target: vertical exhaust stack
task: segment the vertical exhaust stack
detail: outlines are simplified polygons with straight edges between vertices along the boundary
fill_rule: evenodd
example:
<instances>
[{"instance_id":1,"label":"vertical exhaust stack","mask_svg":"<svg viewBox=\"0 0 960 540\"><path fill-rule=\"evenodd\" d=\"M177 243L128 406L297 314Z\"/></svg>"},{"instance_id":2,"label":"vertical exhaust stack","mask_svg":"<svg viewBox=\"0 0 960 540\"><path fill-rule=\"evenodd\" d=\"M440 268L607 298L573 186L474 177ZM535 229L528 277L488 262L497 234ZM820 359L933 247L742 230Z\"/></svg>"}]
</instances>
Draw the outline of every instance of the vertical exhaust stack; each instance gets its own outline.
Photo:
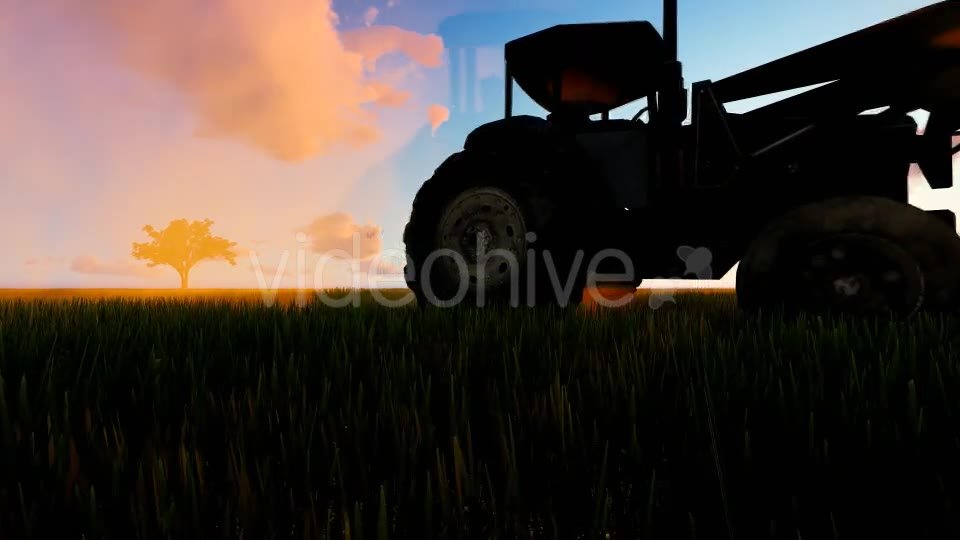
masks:
<instances>
[{"instance_id":1,"label":"vertical exhaust stack","mask_svg":"<svg viewBox=\"0 0 960 540\"><path fill-rule=\"evenodd\" d=\"M662 37L664 41L666 55L660 88L657 99L657 116L662 142L659 159L662 173L658 181L659 187L668 190L673 187L682 187L684 183L679 142L680 128L687 115L687 99L682 70L682 65L679 61L678 38L678 0L663 0L663 20Z\"/></svg>"},{"instance_id":2,"label":"vertical exhaust stack","mask_svg":"<svg viewBox=\"0 0 960 540\"><path fill-rule=\"evenodd\" d=\"M663 9L663 37L667 50L667 61L676 62L679 60L678 46L678 0L664 0Z\"/></svg>"},{"instance_id":3,"label":"vertical exhaust stack","mask_svg":"<svg viewBox=\"0 0 960 540\"><path fill-rule=\"evenodd\" d=\"M669 124L674 124L678 126L686 119L687 113L686 103L687 99L682 70L682 65L679 60L678 39L678 0L663 0L663 24L662 37L664 42L666 55L660 97L660 107L665 116L664 120Z\"/></svg>"}]
</instances>

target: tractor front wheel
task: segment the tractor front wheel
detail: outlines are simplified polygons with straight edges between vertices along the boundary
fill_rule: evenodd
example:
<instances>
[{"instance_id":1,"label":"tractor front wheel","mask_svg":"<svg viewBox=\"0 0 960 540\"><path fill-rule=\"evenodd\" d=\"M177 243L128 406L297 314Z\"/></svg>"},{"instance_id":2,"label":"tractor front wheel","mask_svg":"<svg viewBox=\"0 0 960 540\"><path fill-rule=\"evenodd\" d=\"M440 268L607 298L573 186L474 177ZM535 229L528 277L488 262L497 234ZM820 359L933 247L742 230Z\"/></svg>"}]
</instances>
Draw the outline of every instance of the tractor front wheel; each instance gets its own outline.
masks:
<instances>
[{"instance_id":1,"label":"tractor front wheel","mask_svg":"<svg viewBox=\"0 0 960 540\"><path fill-rule=\"evenodd\" d=\"M764 308L784 308L790 312L839 313L908 317L920 311L933 312L955 311L960 304L960 237L941 220L916 207L885 198L864 196L836 198L796 208L773 222L752 242L737 268L737 302L746 312Z\"/></svg>"},{"instance_id":2,"label":"tractor front wheel","mask_svg":"<svg viewBox=\"0 0 960 540\"><path fill-rule=\"evenodd\" d=\"M505 163L493 156L460 152L445 162L418 192L404 236L407 253L406 279L420 306L485 305L493 304L519 306L579 304L582 300L586 262L583 253L577 256L578 236L573 210L556 178L551 178L542 167L524 167L519 163Z\"/></svg>"}]
</instances>

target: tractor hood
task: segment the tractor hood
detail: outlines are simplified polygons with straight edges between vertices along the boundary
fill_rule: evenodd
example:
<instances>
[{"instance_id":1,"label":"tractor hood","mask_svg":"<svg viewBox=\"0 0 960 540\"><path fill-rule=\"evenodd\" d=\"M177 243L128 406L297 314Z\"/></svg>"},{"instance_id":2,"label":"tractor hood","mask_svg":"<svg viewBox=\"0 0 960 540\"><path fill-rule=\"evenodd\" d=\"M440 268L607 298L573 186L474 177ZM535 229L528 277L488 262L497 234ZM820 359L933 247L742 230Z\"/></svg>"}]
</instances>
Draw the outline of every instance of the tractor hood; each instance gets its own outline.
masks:
<instances>
[{"instance_id":1,"label":"tractor hood","mask_svg":"<svg viewBox=\"0 0 960 540\"><path fill-rule=\"evenodd\" d=\"M575 108L588 114L602 113L646 96L655 87L666 52L664 41L652 24L646 21L559 25L507 42L504 52L509 73L524 92L540 106L551 113L564 108Z\"/></svg>"},{"instance_id":2,"label":"tractor hood","mask_svg":"<svg viewBox=\"0 0 960 540\"><path fill-rule=\"evenodd\" d=\"M919 64L942 61L945 53L960 51L960 0L947 0L918 10L718 81L713 82L713 90L719 101L726 103L843 79L876 77L880 73L895 73L906 69L915 70ZM954 54L950 59L951 67L960 66Z\"/></svg>"}]
</instances>

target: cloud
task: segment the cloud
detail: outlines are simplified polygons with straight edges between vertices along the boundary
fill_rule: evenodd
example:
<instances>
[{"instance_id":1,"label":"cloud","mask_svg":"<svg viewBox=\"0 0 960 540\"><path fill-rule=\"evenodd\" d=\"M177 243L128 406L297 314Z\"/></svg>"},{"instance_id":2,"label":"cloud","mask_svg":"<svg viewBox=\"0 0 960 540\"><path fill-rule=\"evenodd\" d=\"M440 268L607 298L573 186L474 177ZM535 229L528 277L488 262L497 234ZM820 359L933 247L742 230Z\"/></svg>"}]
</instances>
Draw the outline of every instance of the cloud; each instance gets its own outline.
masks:
<instances>
[{"instance_id":1,"label":"cloud","mask_svg":"<svg viewBox=\"0 0 960 540\"><path fill-rule=\"evenodd\" d=\"M347 276L355 270L359 275L395 276L403 273L406 262L405 250L397 249L383 249L380 233L382 227L372 224L360 225L347 213L335 213L316 218L309 226L300 230L296 235L298 243L295 248L279 252L250 254L243 252L240 257L246 270L255 276L259 272L269 282L279 275L284 279L301 275L314 279L318 270L338 272ZM305 255L303 268L299 267L301 254ZM354 251L354 238L358 240Z\"/></svg>"},{"instance_id":2,"label":"cloud","mask_svg":"<svg viewBox=\"0 0 960 540\"><path fill-rule=\"evenodd\" d=\"M443 61L444 44L440 36L434 34L424 35L394 26L377 25L343 32L339 35L346 50L356 53L362 56L367 70L374 71L378 60L388 54L398 52L403 54L421 66L431 68L442 67Z\"/></svg>"},{"instance_id":3,"label":"cloud","mask_svg":"<svg viewBox=\"0 0 960 540\"><path fill-rule=\"evenodd\" d=\"M365 261L360 270L370 275L383 276L392 276L402 275L404 272L405 261L398 260L394 257L385 256L385 255Z\"/></svg>"},{"instance_id":4,"label":"cloud","mask_svg":"<svg viewBox=\"0 0 960 540\"><path fill-rule=\"evenodd\" d=\"M432 129L432 133L436 134L437 129L444 123L449 120L449 109L443 105L434 104L427 107L427 117Z\"/></svg>"},{"instance_id":5,"label":"cloud","mask_svg":"<svg viewBox=\"0 0 960 540\"><path fill-rule=\"evenodd\" d=\"M422 66L440 67L443 43L437 35L426 36L395 27L373 26L343 33L337 31L338 18L329 0L274 0L270 2L174 0L158 2L132 2L128 0L50 0L60 17L93 25L91 35L129 69L173 87L190 105L201 120L194 133L199 136L234 140L253 145L284 161L298 161L333 152L336 146L360 147L380 140L381 134L372 105L389 106L401 101L371 80L363 67L375 65L378 58L393 52L403 53Z\"/></svg>"},{"instance_id":6,"label":"cloud","mask_svg":"<svg viewBox=\"0 0 960 540\"><path fill-rule=\"evenodd\" d=\"M95 256L86 255L77 257L70 263L70 270L77 273L152 278L158 277L162 274L159 267L150 268L144 265L132 261L120 260L105 261L100 259Z\"/></svg>"},{"instance_id":7,"label":"cloud","mask_svg":"<svg viewBox=\"0 0 960 540\"><path fill-rule=\"evenodd\" d=\"M340 212L318 217L301 231L306 234L310 249L318 254L347 259L368 259L380 252L382 248L381 227L370 223L363 225L355 223L353 217L346 213Z\"/></svg>"},{"instance_id":8,"label":"cloud","mask_svg":"<svg viewBox=\"0 0 960 540\"><path fill-rule=\"evenodd\" d=\"M378 8L371 6L366 11L364 14L364 20L365 26L369 27L373 25L376 19L380 12Z\"/></svg>"},{"instance_id":9,"label":"cloud","mask_svg":"<svg viewBox=\"0 0 960 540\"><path fill-rule=\"evenodd\" d=\"M380 105L390 107L398 107L406 104L411 99L412 95L411 91L400 90L388 84L380 82L375 82L370 84L369 90L374 96L373 101Z\"/></svg>"}]
</instances>

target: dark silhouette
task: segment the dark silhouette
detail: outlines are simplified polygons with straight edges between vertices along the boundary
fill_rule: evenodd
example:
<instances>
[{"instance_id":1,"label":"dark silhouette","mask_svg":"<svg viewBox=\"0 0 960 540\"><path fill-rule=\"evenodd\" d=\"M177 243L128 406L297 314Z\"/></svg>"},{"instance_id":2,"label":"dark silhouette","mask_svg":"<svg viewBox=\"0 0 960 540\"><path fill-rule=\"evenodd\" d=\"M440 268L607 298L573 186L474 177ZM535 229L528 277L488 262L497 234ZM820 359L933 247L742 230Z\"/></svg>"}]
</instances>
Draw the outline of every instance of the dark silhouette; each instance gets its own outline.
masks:
<instances>
[{"instance_id":1,"label":"dark silhouette","mask_svg":"<svg viewBox=\"0 0 960 540\"><path fill-rule=\"evenodd\" d=\"M694 82L688 92L678 54L678 0L664 0L662 32L648 21L561 24L506 41L503 115L465 133L462 149L422 165L436 169L417 192L403 238L409 263L408 284L422 304L443 303L456 297L480 303L579 304L590 274L624 274L625 258L633 270L629 286L654 276L677 275L700 280L678 248L697 262L707 259L721 276L739 262L736 288L740 307L751 310L781 306L802 310L833 310L910 315L920 310L955 310L960 304L960 242L951 211L926 212L908 204L908 173L915 162L934 189L953 185L951 136L960 128L960 94L951 62L960 47L960 2L944 1L723 79ZM484 33L471 26L474 16L444 21L458 39L451 42L452 127L475 114L475 48L485 44ZM728 112L725 104L820 84L816 88L739 115ZM513 114L514 84L547 113L546 118ZM645 100L648 105L630 120L611 119L610 111ZM487 25L504 37L535 18L520 19L510 30L491 13ZM467 266L432 261L439 249L462 256ZM910 113L920 109L930 112L930 122L921 136ZM460 89L460 56L467 71L466 88ZM461 284L474 294L460 297Z\"/></svg>"},{"instance_id":2,"label":"dark silhouette","mask_svg":"<svg viewBox=\"0 0 960 540\"><path fill-rule=\"evenodd\" d=\"M213 224L212 220L195 221L189 222L186 218L172 221L165 229L158 230L148 224L143 229L152 240L144 243L133 243L133 256L138 259L148 261L148 267L164 265L174 268L180 277L182 290L188 288L188 278L190 270L198 263L205 260L222 259L232 265L236 265L236 255L232 250L236 243L211 234L210 229Z\"/></svg>"}]
</instances>

